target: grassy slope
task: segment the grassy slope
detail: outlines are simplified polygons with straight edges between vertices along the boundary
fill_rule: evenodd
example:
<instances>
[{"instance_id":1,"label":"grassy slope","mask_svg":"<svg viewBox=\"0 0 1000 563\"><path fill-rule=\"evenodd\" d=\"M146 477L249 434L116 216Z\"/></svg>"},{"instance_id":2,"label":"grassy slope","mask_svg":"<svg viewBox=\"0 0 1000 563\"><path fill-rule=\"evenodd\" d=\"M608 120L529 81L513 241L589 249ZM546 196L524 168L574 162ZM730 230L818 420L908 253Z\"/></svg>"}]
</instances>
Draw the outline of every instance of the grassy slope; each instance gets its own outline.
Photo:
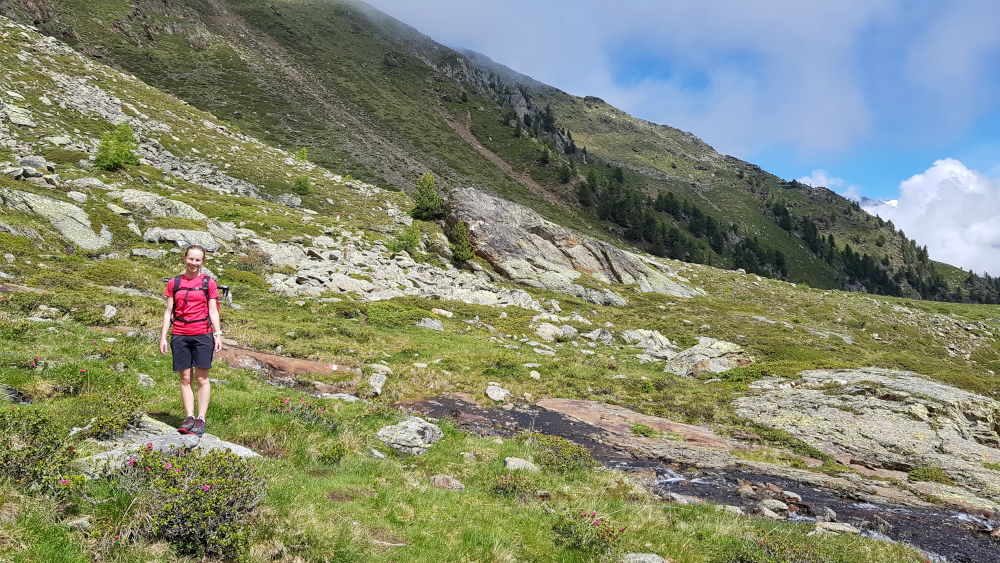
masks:
<instances>
[{"instance_id":1,"label":"grassy slope","mask_svg":"<svg viewBox=\"0 0 1000 563\"><path fill-rule=\"evenodd\" d=\"M394 371L385 393L370 410L362 406L336 406L344 428L339 436L262 411L264 406L284 393L258 380L254 373L222 367L212 415L213 433L264 450L279 445L262 464L271 489L256 543L261 551L278 541L292 554L317 559L336 553L346 559L441 560L577 559L580 555L553 543L552 517L541 502L520 503L493 497L488 490L506 455L532 455L524 446L468 437L445 425L448 437L425 458L377 463L366 456L375 428L397 416L378 406L395 400L460 389L479 395L488 380L500 381L514 393L603 400L688 421L739 428L728 401L763 373L791 376L806 368L868 365L912 369L972 390L995 395L996 381L985 369L1000 370L997 344L980 329L974 342L961 327L934 324L940 313L997 330L997 307L914 302L808 289L707 268L673 263L710 295L669 305L661 296L630 294L630 308L596 307L572 298L533 291L538 298L559 298L565 314L575 310L596 323L613 322L615 329L654 328L685 346L706 334L743 343L760 360L757 365L730 372L718 386L677 378L632 358L638 350L605 348L590 356L564 343L555 359L540 358L526 347L510 350L488 341L489 332L462 322L477 317L508 334L529 335L530 311L510 310L504 319L497 309L408 298L385 303L292 301L269 294L259 275L238 270L236 257L223 252L209 264L232 287L243 310L224 309L226 332L247 345L340 363L388 362ZM179 412L171 375L150 342L117 334L111 353L94 355L107 336L82 326L119 324L156 329L162 310L159 279L177 272L176 255L159 260L95 260L52 235L46 222L3 210L0 220L32 226L47 235L44 243L0 233L0 245L16 259L2 269L22 283L49 293L5 293L0 311L0 335L5 344L0 361L0 381L30 391L39 401L35 408L54 413L65 427L84 424L111 391L131 386L137 372L153 374L158 386L138 391L148 412L171 416ZM368 240L393 230L377 207L388 202L405 207L403 194L381 193L366 201L343 184L284 161L288 155L248 140L229 139L223 143L200 123L218 120L153 89L100 69L83 72L70 57L57 56L45 64L66 74L94 74L102 87L170 126L178 141L160 134L160 141L176 155L230 165L227 171L277 194L287 190L290 174L309 174L316 190L306 204L322 212L312 226L300 221L294 211L275 204L222 196L141 166L112 174L90 172L108 183L167 194L197 205L211 217L242 222L278 241L326 230L367 229ZM631 496L615 485L616 472L539 476L538 487L557 492L557 506L597 510L630 527L627 549L657 551L680 561L728 560L746 542L763 534L824 555L845 554L853 560L905 560L902 549L857 538L836 538L818 543L804 537L807 527L736 518L700 508L678 508ZM99 506L63 507L4 487L0 492L0 507L21 506L0 524L0 547L24 560L83 560L94 542L57 524L68 511L92 511L99 521L114 523L122 514ZM93 137L110 128L109 122L39 103L39 96L53 88L47 77L12 58L20 46L0 43L1 86L23 93L40 124L37 129L16 131L24 141L39 143L42 136L78 130L73 136ZM149 245L128 232L122 219L106 210L101 192L94 190L85 210L116 233L112 252ZM447 471L470 485L464 496L425 488L428 475ZM338 438L348 444L350 455L335 471L316 460L321 446ZM443 334L411 326L434 306L455 311ZM173 559L163 545L122 546L124 560ZM33 324L22 320L42 304L59 308L62 323ZM63 192L3 178L2 185L70 201ZM804 326L851 335L858 345L807 334ZM327 494L347 487L361 490L354 501L332 502ZM973 347L971 362L943 353L948 344ZM59 364L40 373L26 368L34 354ZM397 537L411 544L394 552L369 541ZM65 180L84 175L67 157L60 171ZM753 314L789 321L794 329L752 321ZM528 377L524 362L540 362L541 382ZM135 288L146 295L114 294L107 285ZM462 464L459 451L478 452L480 461ZM121 311L111 322L103 318L105 303ZM81 393L58 390L66 381L80 383ZM915 311L912 315L891 310L897 303ZM111 369L118 361L127 365L124 374ZM874 345L870 333L878 332L884 340ZM240 150L220 151L232 141ZM425 359L430 368L412 366Z\"/></svg>"}]
</instances>

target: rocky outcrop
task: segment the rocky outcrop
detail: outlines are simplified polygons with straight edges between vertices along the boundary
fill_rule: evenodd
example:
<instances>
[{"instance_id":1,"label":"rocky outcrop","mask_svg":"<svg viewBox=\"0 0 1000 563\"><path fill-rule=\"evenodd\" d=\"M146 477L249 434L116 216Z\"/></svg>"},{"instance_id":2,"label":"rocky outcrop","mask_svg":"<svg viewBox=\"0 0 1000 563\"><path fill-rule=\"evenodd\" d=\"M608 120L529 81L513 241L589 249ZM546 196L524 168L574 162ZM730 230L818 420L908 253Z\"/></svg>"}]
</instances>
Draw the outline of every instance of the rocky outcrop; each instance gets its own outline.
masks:
<instances>
[{"instance_id":1,"label":"rocky outcrop","mask_svg":"<svg viewBox=\"0 0 1000 563\"><path fill-rule=\"evenodd\" d=\"M0 202L3 206L13 210L39 215L50 221L55 229L65 238L85 250L97 250L103 248L111 242L111 233L103 229L101 235L95 234L92 228L89 216L80 208L72 204L32 193L4 188L0 188Z\"/></svg>"},{"instance_id":2,"label":"rocky outcrop","mask_svg":"<svg viewBox=\"0 0 1000 563\"><path fill-rule=\"evenodd\" d=\"M549 222L530 209L470 188L453 190L448 200L449 222L453 224L460 220L467 224L475 251L498 271L518 283L577 296L595 303L613 305L626 305L625 299L610 290L601 290L585 287L576 282L581 275L586 274L601 282L635 285L640 292L656 292L679 297L689 297L703 293L683 284L666 265L639 256Z\"/></svg>"},{"instance_id":3,"label":"rocky outcrop","mask_svg":"<svg viewBox=\"0 0 1000 563\"><path fill-rule=\"evenodd\" d=\"M144 241L157 243L162 242L172 242L181 247L193 244L202 246L207 252L215 252L220 248L219 244L216 240L209 232L201 231L156 227L147 230L143 235Z\"/></svg>"},{"instance_id":4,"label":"rocky outcrop","mask_svg":"<svg viewBox=\"0 0 1000 563\"><path fill-rule=\"evenodd\" d=\"M165 197L160 195L133 189L110 192L106 195L119 199L127 207L133 210L145 213L153 217L173 217L196 220L203 220L207 217L188 204Z\"/></svg>"},{"instance_id":5,"label":"rocky outcrop","mask_svg":"<svg viewBox=\"0 0 1000 563\"><path fill-rule=\"evenodd\" d=\"M418 417L411 416L397 424L381 428L376 434L386 445L400 452L415 455L424 454L432 444L443 437L443 433L437 426Z\"/></svg>"},{"instance_id":6,"label":"rocky outcrop","mask_svg":"<svg viewBox=\"0 0 1000 563\"><path fill-rule=\"evenodd\" d=\"M936 467L944 470L950 478L983 496L1000 501L1000 473L983 467L984 462L1000 463L1000 402L925 378L916 373L875 368L861 368L850 370L817 370L802 372L797 380L770 378L755 382L750 388L759 393L735 400L736 413L759 424L780 428L834 457L843 464L884 477L906 478L905 472L921 467Z\"/></svg>"},{"instance_id":7,"label":"rocky outcrop","mask_svg":"<svg viewBox=\"0 0 1000 563\"><path fill-rule=\"evenodd\" d=\"M739 345L729 342L707 337L699 337L699 343L695 346L682 351L666 362L665 370L674 374L684 376L696 376L703 373L722 373L740 366L752 364L755 360Z\"/></svg>"}]
</instances>

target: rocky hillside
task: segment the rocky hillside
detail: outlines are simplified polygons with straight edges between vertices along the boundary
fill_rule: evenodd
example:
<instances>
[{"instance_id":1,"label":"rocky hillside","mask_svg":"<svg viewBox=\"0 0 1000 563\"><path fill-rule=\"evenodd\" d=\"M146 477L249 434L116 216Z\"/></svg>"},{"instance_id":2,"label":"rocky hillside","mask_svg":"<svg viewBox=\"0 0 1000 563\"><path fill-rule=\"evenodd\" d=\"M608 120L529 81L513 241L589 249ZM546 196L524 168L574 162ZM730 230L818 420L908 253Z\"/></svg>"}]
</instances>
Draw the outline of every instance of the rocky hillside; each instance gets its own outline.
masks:
<instances>
[{"instance_id":1,"label":"rocky hillside","mask_svg":"<svg viewBox=\"0 0 1000 563\"><path fill-rule=\"evenodd\" d=\"M747 271L811 285L921 298L997 302L1000 286L928 260L927 253L892 226L874 218L829 190L786 182L749 163L719 154L692 134L636 119L594 97L578 98L532 80L474 53L458 53L358 1L255 2L102 2L98 14L91 3L68 0L0 1L0 13L34 24L94 58L116 66L288 151L307 146L314 162L381 186L409 190L422 172L433 171L444 188L473 187L531 207L556 224L666 257Z\"/></svg>"},{"instance_id":2,"label":"rocky hillside","mask_svg":"<svg viewBox=\"0 0 1000 563\"><path fill-rule=\"evenodd\" d=\"M414 221L410 195L362 181L312 161L313 150L291 153L23 25L0 18L0 342L0 398L13 404L0 415L0 550L18 560L171 560L209 557L260 560L528 560L731 561L736 560L989 561L1000 544L1000 403L997 399L1000 318L996 306L949 304L817 289L755 275L656 257L559 224L530 207L465 187L449 191L442 220ZM213 372L214 396L205 439L181 439L169 429L180 421L175 377L155 348L162 311L162 280L180 271L180 247L190 242L210 248L208 268L232 292L222 312L226 341ZM466 225L476 258L462 262L456 256L458 224ZM108 165L108 146L117 146L120 168Z\"/></svg>"}]
</instances>

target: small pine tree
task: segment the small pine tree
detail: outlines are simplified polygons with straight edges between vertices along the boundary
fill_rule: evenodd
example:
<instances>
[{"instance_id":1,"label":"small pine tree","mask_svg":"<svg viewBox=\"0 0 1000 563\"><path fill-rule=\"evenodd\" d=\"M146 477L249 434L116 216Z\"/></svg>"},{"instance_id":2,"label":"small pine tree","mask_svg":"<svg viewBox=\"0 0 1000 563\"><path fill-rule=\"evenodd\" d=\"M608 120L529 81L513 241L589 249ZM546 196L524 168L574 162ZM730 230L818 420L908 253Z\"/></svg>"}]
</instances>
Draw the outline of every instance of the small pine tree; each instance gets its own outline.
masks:
<instances>
[{"instance_id":1,"label":"small pine tree","mask_svg":"<svg viewBox=\"0 0 1000 563\"><path fill-rule=\"evenodd\" d=\"M308 177L304 176L298 176L293 179L292 191L301 196L305 196L311 194L311 184Z\"/></svg>"},{"instance_id":2,"label":"small pine tree","mask_svg":"<svg viewBox=\"0 0 1000 563\"><path fill-rule=\"evenodd\" d=\"M457 261L464 262L471 261L474 257L474 253L471 242L468 227L464 221L458 221L451 233L452 237L451 249L454 257Z\"/></svg>"},{"instance_id":3,"label":"small pine tree","mask_svg":"<svg viewBox=\"0 0 1000 563\"><path fill-rule=\"evenodd\" d=\"M436 220L442 218L445 213L443 200L438 194L435 188L436 182L432 174L428 173L424 173L420 180L417 182L416 191L413 197L415 205L410 214L414 219L430 221Z\"/></svg>"},{"instance_id":4,"label":"small pine tree","mask_svg":"<svg viewBox=\"0 0 1000 563\"><path fill-rule=\"evenodd\" d=\"M295 154L296 158L300 161L305 162L308 160L308 151L307 147L301 147Z\"/></svg>"},{"instance_id":5,"label":"small pine tree","mask_svg":"<svg viewBox=\"0 0 1000 563\"><path fill-rule=\"evenodd\" d=\"M102 136L95 159L95 166L103 170L112 171L120 169L125 165L139 165L139 157L133 152L139 148L132 127L127 123L123 122L116 127L114 131L109 132Z\"/></svg>"}]
</instances>

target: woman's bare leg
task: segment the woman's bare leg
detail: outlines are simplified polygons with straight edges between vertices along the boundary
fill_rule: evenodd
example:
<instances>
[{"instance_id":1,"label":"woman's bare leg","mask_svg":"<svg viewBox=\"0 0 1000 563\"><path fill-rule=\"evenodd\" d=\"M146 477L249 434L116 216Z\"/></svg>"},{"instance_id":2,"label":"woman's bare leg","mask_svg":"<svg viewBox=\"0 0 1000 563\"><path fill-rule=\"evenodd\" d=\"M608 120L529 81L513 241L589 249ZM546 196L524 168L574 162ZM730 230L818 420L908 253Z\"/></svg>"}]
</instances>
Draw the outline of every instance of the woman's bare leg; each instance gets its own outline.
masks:
<instances>
[{"instance_id":1,"label":"woman's bare leg","mask_svg":"<svg viewBox=\"0 0 1000 563\"><path fill-rule=\"evenodd\" d=\"M206 415L210 400L211 390L211 384L209 378L210 368L195 368L198 384L198 416L203 419Z\"/></svg>"},{"instance_id":2,"label":"woman's bare leg","mask_svg":"<svg viewBox=\"0 0 1000 563\"><path fill-rule=\"evenodd\" d=\"M194 397L191 377L192 368L187 368L179 372L180 380L180 389L183 405L187 416L194 416Z\"/></svg>"}]
</instances>

